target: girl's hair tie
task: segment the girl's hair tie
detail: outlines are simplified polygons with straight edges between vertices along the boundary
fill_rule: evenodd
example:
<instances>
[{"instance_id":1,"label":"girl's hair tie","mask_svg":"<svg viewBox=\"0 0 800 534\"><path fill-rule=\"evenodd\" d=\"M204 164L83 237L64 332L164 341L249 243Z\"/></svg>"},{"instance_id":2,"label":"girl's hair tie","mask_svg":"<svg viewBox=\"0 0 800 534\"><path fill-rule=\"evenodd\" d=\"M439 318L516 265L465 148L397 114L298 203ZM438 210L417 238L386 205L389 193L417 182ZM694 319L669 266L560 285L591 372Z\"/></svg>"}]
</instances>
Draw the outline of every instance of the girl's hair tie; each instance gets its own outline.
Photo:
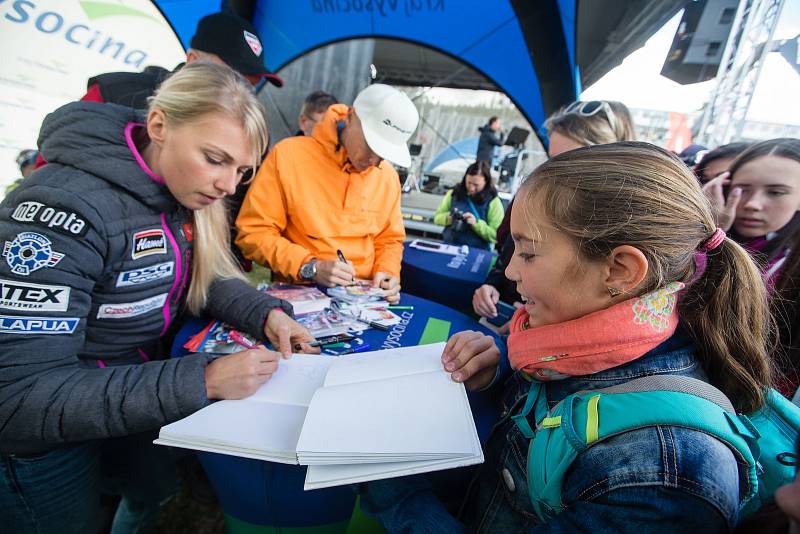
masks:
<instances>
[{"instance_id":1,"label":"girl's hair tie","mask_svg":"<svg viewBox=\"0 0 800 534\"><path fill-rule=\"evenodd\" d=\"M724 240L726 236L725 231L720 228L717 228L710 238L705 241L699 245L698 250L704 252L709 252L715 249L721 245Z\"/></svg>"}]
</instances>

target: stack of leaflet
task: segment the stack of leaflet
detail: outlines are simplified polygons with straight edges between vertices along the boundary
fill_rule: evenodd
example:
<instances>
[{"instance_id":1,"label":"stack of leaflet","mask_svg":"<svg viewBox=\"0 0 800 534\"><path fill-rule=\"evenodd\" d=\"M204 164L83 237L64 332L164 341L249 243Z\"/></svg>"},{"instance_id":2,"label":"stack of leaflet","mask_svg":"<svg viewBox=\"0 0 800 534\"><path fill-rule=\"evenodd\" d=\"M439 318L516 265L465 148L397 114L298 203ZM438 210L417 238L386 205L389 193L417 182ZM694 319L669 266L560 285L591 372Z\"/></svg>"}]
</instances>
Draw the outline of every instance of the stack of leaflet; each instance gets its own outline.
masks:
<instances>
[{"instance_id":1,"label":"stack of leaflet","mask_svg":"<svg viewBox=\"0 0 800 534\"><path fill-rule=\"evenodd\" d=\"M237 401L219 401L184 419L163 427L154 443L291 464L309 465L305 485L307 490L433 471L481 463L483 456L463 383L454 383L443 369L440 359L444 343L331 358L313 355L296 355L288 360L281 360L278 370L253 396Z\"/></svg>"},{"instance_id":2,"label":"stack of leaflet","mask_svg":"<svg viewBox=\"0 0 800 534\"><path fill-rule=\"evenodd\" d=\"M378 287L373 287L371 281L361 280L357 280L352 285L346 286L337 286L327 289L328 295L338 301L356 304L379 301L386 302L383 298L385 295L385 291Z\"/></svg>"},{"instance_id":3,"label":"stack of leaflet","mask_svg":"<svg viewBox=\"0 0 800 534\"><path fill-rule=\"evenodd\" d=\"M260 290L276 298L282 299L291 303L296 316L308 313L319 312L330 306L331 298L315 287L277 283L267 286L258 286Z\"/></svg>"}]
</instances>

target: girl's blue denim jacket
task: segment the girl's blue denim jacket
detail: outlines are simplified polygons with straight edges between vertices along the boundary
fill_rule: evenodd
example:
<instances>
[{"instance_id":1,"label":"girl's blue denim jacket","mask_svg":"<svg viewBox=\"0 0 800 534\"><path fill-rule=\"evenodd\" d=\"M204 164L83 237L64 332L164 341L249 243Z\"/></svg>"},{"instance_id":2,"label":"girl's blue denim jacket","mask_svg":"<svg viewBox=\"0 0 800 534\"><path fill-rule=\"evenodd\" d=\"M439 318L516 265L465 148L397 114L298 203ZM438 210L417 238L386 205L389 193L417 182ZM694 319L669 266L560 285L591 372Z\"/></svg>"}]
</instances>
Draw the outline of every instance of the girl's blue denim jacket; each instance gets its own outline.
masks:
<instances>
[{"instance_id":1,"label":"girl's blue denim jacket","mask_svg":"<svg viewBox=\"0 0 800 534\"><path fill-rule=\"evenodd\" d=\"M678 427L652 427L628 432L600 442L579 455L564 480L562 500L567 510L542 525L533 514L527 490L526 466L528 443L508 417L518 412L530 386L521 374L514 373L505 383L502 418L494 428L485 446L485 460L469 489L458 519L450 515L434 494L427 477L419 476L368 483L362 491L362 505L367 512L377 517L389 532L477 532L481 533L544 532L632 532L637 534L665 532L730 532L736 526L740 497L747 494L746 480L741 477L736 458L728 447L716 439L697 431ZM676 374L708 380L694 354L694 345L680 327L674 336L635 361L597 374L546 383L547 402L553 406L570 393L608 387L647 375Z\"/></svg>"}]
</instances>

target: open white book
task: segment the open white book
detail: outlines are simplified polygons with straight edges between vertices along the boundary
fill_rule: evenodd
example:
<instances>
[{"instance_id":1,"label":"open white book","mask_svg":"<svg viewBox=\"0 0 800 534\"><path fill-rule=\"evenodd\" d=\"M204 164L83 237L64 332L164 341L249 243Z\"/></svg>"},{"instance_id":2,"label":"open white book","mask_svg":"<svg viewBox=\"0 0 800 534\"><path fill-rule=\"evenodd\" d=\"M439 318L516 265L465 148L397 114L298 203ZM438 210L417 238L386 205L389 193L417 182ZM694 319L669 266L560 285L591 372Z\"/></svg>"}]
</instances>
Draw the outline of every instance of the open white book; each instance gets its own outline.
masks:
<instances>
[{"instance_id":1,"label":"open white book","mask_svg":"<svg viewBox=\"0 0 800 534\"><path fill-rule=\"evenodd\" d=\"M163 427L155 443L172 446L291 464L309 465L304 489L313 489L438 470L481 463L483 455L463 384L455 383L443 369L440 358L445 343L341 356L294 355L291 359L281 361L277 373L252 396L239 401L219 401L186 418Z\"/></svg>"}]
</instances>

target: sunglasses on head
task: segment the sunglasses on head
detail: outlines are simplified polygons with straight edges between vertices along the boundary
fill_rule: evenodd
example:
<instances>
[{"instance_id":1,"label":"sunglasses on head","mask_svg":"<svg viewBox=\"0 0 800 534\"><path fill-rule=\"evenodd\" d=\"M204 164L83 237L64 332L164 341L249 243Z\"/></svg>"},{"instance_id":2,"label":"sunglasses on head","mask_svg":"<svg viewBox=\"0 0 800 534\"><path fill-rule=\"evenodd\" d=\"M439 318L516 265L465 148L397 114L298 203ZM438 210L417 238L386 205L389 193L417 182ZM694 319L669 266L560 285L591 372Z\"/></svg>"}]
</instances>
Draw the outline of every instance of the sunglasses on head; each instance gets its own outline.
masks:
<instances>
[{"instance_id":1,"label":"sunglasses on head","mask_svg":"<svg viewBox=\"0 0 800 534\"><path fill-rule=\"evenodd\" d=\"M594 100L596 101L576 101L566 107L564 111L566 113L574 113L585 117L589 117L594 115L603 110L612 130L616 131L616 117L610 105L604 101Z\"/></svg>"}]
</instances>

